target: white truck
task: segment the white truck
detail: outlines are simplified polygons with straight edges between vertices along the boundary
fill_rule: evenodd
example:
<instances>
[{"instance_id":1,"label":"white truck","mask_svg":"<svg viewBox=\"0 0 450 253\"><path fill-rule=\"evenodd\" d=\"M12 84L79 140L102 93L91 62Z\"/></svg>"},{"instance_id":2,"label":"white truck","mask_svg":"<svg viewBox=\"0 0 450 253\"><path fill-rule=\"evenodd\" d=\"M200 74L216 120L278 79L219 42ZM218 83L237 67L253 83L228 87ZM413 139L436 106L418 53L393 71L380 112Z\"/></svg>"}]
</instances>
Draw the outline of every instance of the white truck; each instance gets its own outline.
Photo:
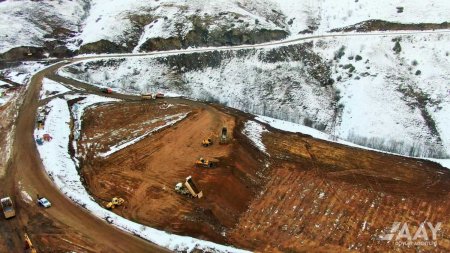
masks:
<instances>
[{"instance_id":1,"label":"white truck","mask_svg":"<svg viewBox=\"0 0 450 253\"><path fill-rule=\"evenodd\" d=\"M6 219L7 219L11 218L15 216L15 212L14 208L13 203L10 197L5 197L0 200L3 212Z\"/></svg>"}]
</instances>

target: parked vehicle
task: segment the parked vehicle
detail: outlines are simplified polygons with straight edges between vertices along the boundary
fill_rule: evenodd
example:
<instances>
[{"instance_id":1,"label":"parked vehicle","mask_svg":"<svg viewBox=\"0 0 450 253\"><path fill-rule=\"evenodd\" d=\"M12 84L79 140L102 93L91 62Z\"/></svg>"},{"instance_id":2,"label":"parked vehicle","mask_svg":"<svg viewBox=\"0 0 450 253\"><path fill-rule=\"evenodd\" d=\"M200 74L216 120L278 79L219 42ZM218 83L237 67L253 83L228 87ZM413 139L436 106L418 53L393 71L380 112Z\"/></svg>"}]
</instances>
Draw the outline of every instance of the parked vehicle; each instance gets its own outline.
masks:
<instances>
[{"instance_id":1,"label":"parked vehicle","mask_svg":"<svg viewBox=\"0 0 450 253\"><path fill-rule=\"evenodd\" d=\"M44 197L40 197L42 198L38 198L37 202L39 202L37 203L43 207L47 208L51 207L51 203Z\"/></svg>"},{"instance_id":2,"label":"parked vehicle","mask_svg":"<svg viewBox=\"0 0 450 253\"><path fill-rule=\"evenodd\" d=\"M13 204L13 203L10 197L5 197L0 200L3 212L6 219L7 219L11 218L15 216L15 210Z\"/></svg>"}]
</instances>

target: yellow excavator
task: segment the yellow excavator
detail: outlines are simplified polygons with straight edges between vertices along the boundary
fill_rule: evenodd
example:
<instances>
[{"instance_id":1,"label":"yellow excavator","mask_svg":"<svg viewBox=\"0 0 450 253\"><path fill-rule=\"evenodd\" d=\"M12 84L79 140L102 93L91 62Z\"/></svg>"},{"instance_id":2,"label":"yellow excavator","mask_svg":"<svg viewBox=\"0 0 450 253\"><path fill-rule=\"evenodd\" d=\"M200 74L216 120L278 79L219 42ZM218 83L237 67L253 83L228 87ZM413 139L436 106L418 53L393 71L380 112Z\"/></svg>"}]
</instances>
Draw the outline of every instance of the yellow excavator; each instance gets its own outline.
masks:
<instances>
[{"instance_id":1,"label":"yellow excavator","mask_svg":"<svg viewBox=\"0 0 450 253\"><path fill-rule=\"evenodd\" d=\"M196 166L200 167L211 168L215 166L215 163L212 161L207 160L202 157L200 157L195 163Z\"/></svg>"},{"instance_id":2,"label":"yellow excavator","mask_svg":"<svg viewBox=\"0 0 450 253\"><path fill-rule=\"evenodd\" d=\"M123 198L117 197L113 197L111 201L107 203L106 208L109 209L113 209L118 206L122 205L125 201Z\"/></svg>"}]
</instances>

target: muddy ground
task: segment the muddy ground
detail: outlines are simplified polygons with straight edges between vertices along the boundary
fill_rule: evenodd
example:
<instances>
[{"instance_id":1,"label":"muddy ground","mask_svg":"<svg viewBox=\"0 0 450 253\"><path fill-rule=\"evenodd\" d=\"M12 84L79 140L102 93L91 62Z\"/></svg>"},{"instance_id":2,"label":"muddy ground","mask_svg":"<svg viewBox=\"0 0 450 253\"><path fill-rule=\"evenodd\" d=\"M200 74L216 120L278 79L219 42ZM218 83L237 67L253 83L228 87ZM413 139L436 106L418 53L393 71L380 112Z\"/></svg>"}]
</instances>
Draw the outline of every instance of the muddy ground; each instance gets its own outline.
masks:
<instances>
[{"instance_id":1,"label":"muddy ground","mask_svg":"<svg viewBox=\"0 0 450 253\"><path fill-rule=\"evenodd\" d=\"M270 156L263 154L241 133L244 123L251 116L228 109L184 100L171 99L166 102L171 105L170 109L161 110L158 101L122 103L95 107L87 111L83 120L83 135L78 147L84 157L82 171L87 187L100 203L105 204L108 199L118 195L126 200L125 204L113 211L131 220L179 234L187 235L257 251L301 252L305 250L326 251L409 251L422 250L440 252L450 250L450 171L434 163L358 149L315 139L305 135L281 132L266 126L269 131L264 133L263 141ZM389 229L393 222L408 222L414 232L422 221L443 222L437 247L415 247L398 246L393 242L379 241L379 236ZM189 112L188 117L172 127L166 128L106 158L96 155L119 141L156 126L144 123L151 119L181 112ZM174 193L174 185L190 174L205 195L201 200ZM201 156L217 161L218 166L212 169L196 168L193 163ZM227 126L232 135L227 145L218 145L218 134L223 126ZM201 146L201 139L213 136L214 145L207 148Z\"/></svg>"}]
</instances>

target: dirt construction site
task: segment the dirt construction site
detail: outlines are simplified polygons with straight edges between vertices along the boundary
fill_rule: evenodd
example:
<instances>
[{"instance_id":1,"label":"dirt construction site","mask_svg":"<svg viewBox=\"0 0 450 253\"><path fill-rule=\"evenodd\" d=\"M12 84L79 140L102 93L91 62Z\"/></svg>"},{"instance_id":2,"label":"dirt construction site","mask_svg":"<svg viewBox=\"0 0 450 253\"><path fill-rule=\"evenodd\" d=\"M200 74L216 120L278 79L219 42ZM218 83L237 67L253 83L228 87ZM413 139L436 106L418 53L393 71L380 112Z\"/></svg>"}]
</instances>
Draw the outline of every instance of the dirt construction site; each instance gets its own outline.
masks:
<instances>
[{"instance_id":1,"label":"dirt construction site","mask_svg":"<svg viewBox=\"0 0 450 253\"><path fill-rule=\"evenodd\" d=\"M282 132L265 125L262 139L267 151L262 153L242 132L246 121L252 120L251 116L227 108L179 99L169 99L163 102L128 102L108 104L90 109L84 115L83 133L78 145L82 163L81 170L87 187L99 203L105 204L114 196L125 198L125 204L114 209L116 213L128 219L176 234L192 236L255 251L266 251L296 252L308 249L328 251L400 250L395 244L379 240L378 236L390 229L390 224L395 221L407 221L417 227L424 221L434 222L450 220L450 172L430 162L369 151L318 140L306 135ZM156 127L158 123L149 124L149 119L154 119L187 112L187 117L175 124L157 131L138 142L107 156L103 155L114 145ZM179 194L174 191L174 185L191 175L204 196L199 199ZM450 239L444 236L437 246L423 248L438 252L450 249ZM195 161L200 157L214 161L214 168L195 167ZM229 129L229 138L227 144L219 144L220 131L224 125ZM212 138L213 145L206 147L201 146L203 138ZM449 224L443 224L440 232L447 236L450 232Z\"/></svg>"},{"instance_id":2,"label":"dirt construction site","mask_svg":"<svg viewBox=\"0 0 450 253\"><path fill-rule=\"evenodd\" d=\"M179 98L143 99L138 96L101 93L98 88L54 75L52 71L60 67L57 65L34 77L23 103L26 107L20 113L15 124L17 133L33 132L36 109L49 101L36 102L42 79L45 75L71 89L75 87L82 96L66 100L69 107L89 94L111 97L120 100L93 105L84 111L79 136L74 137L74 126L70 139L76 145L67 151L79 161L79 173L88 192L101 206L131 221L175 234L189 236L256 252L450 252L450 171L433 162L382 153L321 140L302 134L281 131L259 122L251 115L222 106ZM1 220L0 252L23 252L23 232L27 232L39 252L164 252L165 250L131 234L120 231L104 221L95 217L63 195L55 186L43 168L33 139L27 134L15 135L12 160L5 175L0 181L4 187L3 194L11 195L16 206L17 217L11 220ZM422 245L400 246L393 241L380 240L381 235L388 233L394 222L407 222L413 234L423 222L442 223L435 245ZM184 183L189 175L202 194L201 198L175 190L177 183ZM53 205L48 209L39 209L31 199L38 193L45 193ZM256 143L246 127L250 121L260 127L260 143ZM124 200L114 208L108 205L113 197ZM209 161L208 166L199 166L196 162L202 158ZM223 127L227 129L226 140L222 141ZM22 196L24 191L31 195L30 200Z\"/></svg>"}]
</instances>

